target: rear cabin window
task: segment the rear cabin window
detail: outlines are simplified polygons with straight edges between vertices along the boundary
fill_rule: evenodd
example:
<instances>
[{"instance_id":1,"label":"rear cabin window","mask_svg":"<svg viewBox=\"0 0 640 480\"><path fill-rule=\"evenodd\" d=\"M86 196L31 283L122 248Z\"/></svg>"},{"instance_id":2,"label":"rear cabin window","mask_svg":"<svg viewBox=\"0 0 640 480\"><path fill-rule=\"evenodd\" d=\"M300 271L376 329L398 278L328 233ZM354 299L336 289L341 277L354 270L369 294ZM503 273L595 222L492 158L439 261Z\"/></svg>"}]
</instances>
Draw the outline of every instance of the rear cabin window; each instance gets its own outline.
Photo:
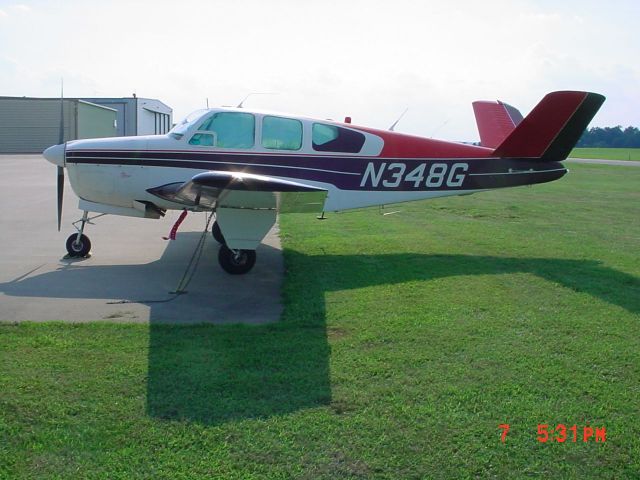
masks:
<instances>
[{"instance_id":1,"label":"rear cabin window","mask_svg":"<svg viewBox=\"0 0 640 480\"><path fill-rule=\"evenodd\" d=\"M291 150L299 150L302 146L302 124L299 120L270 116L264 116L262 126L262 146L268 149Z\"/></svg>"},{"instance_id":2,"label":"rear cabin window","mask_svg":"<svg viewBox=\"0 0 640 480\"><path fill-rule=\"evenodd\" d=\"M313 149L317 151L330 152L353 153L359 153L365 142L365 137L362 133L347 129L327 124L314 123L312 127L312 141Z\"/></svg>"},{"instance_id":3,"label":"rear cabin window","mask_svg":"<svg viewBox=\"0 0 640 480\"><path fill-rule=\"evenodd\" d=\"M255 127L255 119L253 115L248 113L230 112L219 112L206 119L199 127L197 132L192 137L189 142L191 145L213 146L221 148L238 149L248 149L254 147Z\"/></svg>"}]
</instances>

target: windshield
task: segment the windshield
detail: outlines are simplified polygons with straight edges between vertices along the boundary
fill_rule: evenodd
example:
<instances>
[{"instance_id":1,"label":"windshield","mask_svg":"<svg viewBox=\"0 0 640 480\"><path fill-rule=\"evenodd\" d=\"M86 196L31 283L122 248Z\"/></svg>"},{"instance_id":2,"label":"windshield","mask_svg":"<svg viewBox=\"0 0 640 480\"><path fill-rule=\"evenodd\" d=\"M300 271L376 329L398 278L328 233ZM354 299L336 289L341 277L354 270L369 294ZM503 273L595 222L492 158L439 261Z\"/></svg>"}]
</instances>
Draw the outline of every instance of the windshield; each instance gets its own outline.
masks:
<instances>
[{"instance_id":1,"label":"windshield","mask_svg":"<svg viewBox=\"0 0 640 480\"><path fill-rule=\"evenodd\" d=\"M190 128L192 124L206 114L209 110L205 109L201 109L193 112L186 117L172 128L168 133L181 137Z\"/></svg>"}]
</instances>

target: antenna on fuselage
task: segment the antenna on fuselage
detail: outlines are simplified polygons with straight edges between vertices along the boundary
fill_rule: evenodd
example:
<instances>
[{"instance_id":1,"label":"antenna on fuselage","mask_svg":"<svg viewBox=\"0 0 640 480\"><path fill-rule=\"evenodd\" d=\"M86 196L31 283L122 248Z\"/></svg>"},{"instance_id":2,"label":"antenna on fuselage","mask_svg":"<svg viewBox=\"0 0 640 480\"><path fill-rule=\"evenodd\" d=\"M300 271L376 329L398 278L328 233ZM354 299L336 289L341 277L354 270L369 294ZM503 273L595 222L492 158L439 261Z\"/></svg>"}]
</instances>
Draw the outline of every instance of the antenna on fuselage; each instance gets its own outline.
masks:
<instances>
[{"instance_id":1,"label":"antenna on fuselage","mask_svg":"<svg viewBox=\"0 0 640 480\"><path fill-rule=\"evenodd\" d=\"M250 96L255 95L276 95L279 93L273 92L252 92L248 94L247 94L237 106L236 108L243 108L243 104Z\"/></svg>"},{"instance_id":2,"label":"antenna on fuselage","mask_svg":"<svg viewBox=\"0 0 640 480\"><path fill-rule=\"evenodd\" d=\"M429 138L433 138L436 133L448 123L451 119L450 118L446 120L441 124L434 130Z\"/></svg>"},{"instance_id":3,"label":"antenna on fuselage","mask_svg":"<svg viewBox=\"0 0 640 480\"><path fill-rule=\"evenodd\" d=\"M408 111L408 107L407 107L395 122L390 126L388 130L393 132L395 127L407 112Z\"/></svg>"},{"instance_id":4,"label":"antenna on fuselage","mask_svg":"<svg viewBox=\"0 0 640 480\"><path fill-rule=\"evenodd\" d=\"M209 109L209 100L207 96L206 99L206 108Z\"/></svg>"}]
</instances>

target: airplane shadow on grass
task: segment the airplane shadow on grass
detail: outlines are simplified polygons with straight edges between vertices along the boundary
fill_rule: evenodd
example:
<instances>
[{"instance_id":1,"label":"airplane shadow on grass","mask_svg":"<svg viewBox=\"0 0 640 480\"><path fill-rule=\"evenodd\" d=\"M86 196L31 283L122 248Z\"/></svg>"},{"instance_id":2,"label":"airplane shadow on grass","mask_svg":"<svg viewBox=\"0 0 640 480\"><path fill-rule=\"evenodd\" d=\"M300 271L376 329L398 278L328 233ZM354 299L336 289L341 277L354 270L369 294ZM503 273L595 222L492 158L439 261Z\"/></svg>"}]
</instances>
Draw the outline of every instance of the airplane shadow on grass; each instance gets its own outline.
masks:
<instances>
[{"instance_id":1,"label":"airplane shadow on grass","mask_svg":"<svg viewBox=\"0 0 640 480\"><path fill-rule=\"evenodd\" d=\"M169 325L159 314L167 304L151 303L148 356L147 413L154 418L212 424L248 418L263 418L331 404L329 358L324 297L326 292L463 275L531 273L578 292L583 292L635 313L640 313L640 279L604 266L597 261L549 258L516 258L489 256L401 254L375 255L307 255L289 249L286 253L291 277L300 290L286 284L284 295L303 296L303 301L291 302L278 323L251 325ZM0 284L0 291L8 296L74 298L137 298L150 292L130 292L118 285L105 285L102 279L128 275L141 280L162 274L162 269L185 253L172 251L179 242L173 242L158 261L145 265L69 267ZM260 281L260 269L240 279L226 275L223 282L207 285L200 272L193 281L203 283L198 288L232 289L241 288L252 289L252 284ZM171 303L180 311L181 302L196 301L187 294ZM213 261L215 250L210 243L202 261ZM259 308L259 302L251 307Z\"/></svg>"},{"instance_id":2,"label":"airplane shadow on grass","mask_svg":"<svg viewBox=\"0 0 640 480\"><path fill-rule=\"evenodd\" d=\"M299 252L287 250L289 273L301 286L297 293L285 288L285 296L299 293L304 298L286 309L282 320L277 324L237 328L223 327L204 331L187 339L176 331L152 327L149 358L148 411L152 416L190 420L210 424L245 418L262 418L294 412L303 409L330 405L332 399L329 364L330 348L327 340L325 292L379 285L396 284L408 281L428 281L435 278L458 275L479 275L524 272L532 273L578 292L584 292L635 313L640 312L640 280L632 276L603 266L595 261L543 258L512 258L465 255L413 255L409 254L334 256L309 256ZM335 275L336 272L349 272L349 275Z\"/></svg>"}]
</instances>

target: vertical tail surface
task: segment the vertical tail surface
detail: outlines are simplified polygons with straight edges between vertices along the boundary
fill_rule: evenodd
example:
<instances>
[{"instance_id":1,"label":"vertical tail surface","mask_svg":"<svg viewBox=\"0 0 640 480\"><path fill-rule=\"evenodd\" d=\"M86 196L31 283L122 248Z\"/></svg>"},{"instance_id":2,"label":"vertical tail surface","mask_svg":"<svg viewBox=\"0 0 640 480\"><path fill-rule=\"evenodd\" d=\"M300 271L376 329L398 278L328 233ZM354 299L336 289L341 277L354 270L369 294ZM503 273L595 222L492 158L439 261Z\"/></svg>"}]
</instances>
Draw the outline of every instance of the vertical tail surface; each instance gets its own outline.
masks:
<instances>
[{"instance_id":1,"label":"vertical tail surface","mask_svg":"<svg viewBox=\"0 0 640 480\"><path fill-rule=\"evenodd\" d=\"M477 101L472 104L481 141L482 147L497 148L520 123L524 118L517 109L505 103L498 101Z\"/></svg>"},{"instance_id":2,"label":"vertical tail surface","mask_svg":"<svg viewBox=\"0 0 640 480\"><path fill-rule=\"evenodd\" d=\"M551 93L545 96L540 102L522 121L494 151L493 156L515 158L533 158L545 161L560 161L566 159L584 131L605 100L604 96L595 93L572 91L562 91Z\"/></svg>"}]
</instances>

